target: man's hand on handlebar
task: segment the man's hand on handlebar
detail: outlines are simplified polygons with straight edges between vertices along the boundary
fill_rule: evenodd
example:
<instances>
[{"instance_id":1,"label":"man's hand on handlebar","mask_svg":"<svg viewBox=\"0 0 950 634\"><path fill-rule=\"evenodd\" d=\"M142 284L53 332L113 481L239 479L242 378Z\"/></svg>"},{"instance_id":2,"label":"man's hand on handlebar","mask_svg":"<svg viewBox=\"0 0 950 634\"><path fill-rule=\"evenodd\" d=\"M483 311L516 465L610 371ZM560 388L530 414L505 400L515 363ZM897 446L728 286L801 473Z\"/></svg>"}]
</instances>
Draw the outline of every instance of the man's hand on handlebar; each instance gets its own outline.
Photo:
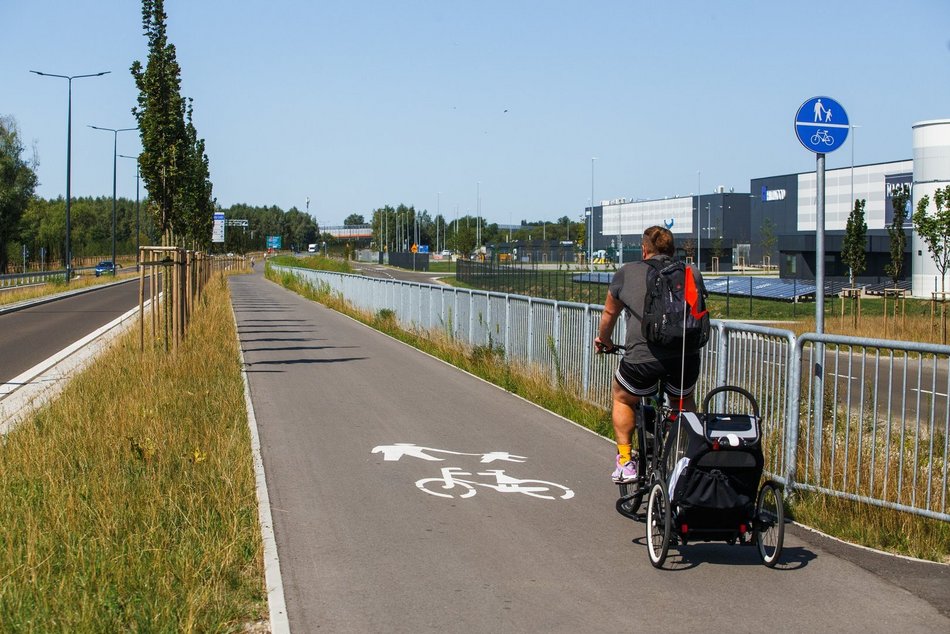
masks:
<instances>
[{"instance_id":1,"label":"man's hand on handlebar","mask_svg":"<svg viewBox=\"0 0 950 634\"><path fill-rule=\"evenodd\" d=\"M597 354L621 354L624 347L615 345L609 338L603 339L600 337L595 337L594 343Z\"/></svg>"}]
</instances>

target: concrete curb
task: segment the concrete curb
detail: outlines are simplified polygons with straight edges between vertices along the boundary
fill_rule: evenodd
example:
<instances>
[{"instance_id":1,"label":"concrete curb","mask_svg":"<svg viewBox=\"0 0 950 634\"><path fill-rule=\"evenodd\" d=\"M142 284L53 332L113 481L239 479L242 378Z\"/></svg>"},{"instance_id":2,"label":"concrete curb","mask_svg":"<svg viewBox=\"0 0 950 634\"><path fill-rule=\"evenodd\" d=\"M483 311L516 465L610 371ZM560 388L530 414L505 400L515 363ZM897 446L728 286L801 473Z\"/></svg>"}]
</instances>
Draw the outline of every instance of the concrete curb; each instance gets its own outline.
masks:
<instances>
[{"instance_id":1,"label":"concrete curb","mask_svg":"<svg viewBox=\"0 0 950 634\"><path fill-rule=\"evenodd\" d=\"M245 356L238 340L245 402L251 439L252 457L255 474L260 526L264 550L263 559L269 611L269 631L273 634L290 634L289 620L284 594L275 534L261 451L260 440L246 369ZM232 308L232 317L237 331L237 321Z\"/></svg>"}]
</instances>

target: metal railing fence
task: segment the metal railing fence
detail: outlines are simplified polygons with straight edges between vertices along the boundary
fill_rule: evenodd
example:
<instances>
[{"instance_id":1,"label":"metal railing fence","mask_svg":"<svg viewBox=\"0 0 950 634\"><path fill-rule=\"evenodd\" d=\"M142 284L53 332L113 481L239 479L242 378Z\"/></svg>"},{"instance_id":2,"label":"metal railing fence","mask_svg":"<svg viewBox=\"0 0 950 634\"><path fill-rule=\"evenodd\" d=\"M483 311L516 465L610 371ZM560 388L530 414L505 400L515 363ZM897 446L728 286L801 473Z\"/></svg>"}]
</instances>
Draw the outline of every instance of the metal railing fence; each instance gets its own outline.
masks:
<instances>
[{"instance_id":1,"label":"metal railing fence","mask_svg":"<svg viewBox=\"0 0 950 634\"><path fill-rule=\"evenodd\" d=\"M763 439L767 472L790 488L809 490L950 521L947 505L950 428L950 374L947 369L950 346L808 334L798 338L790 331L751 324L713 320L710 340L702 352L702 367L697 389L697 404L714 386L733 385L749 390L757 400L763 420ZM617 358L595 355L592 344L604 306L321 271L275 266L276 270L290 273L315 286L341 295L355 307L372 313L390 309L401 328L422 332L439 332L463 345L500 349L507 361L538 369L557 385L578 397L608 409L611 404L611 384ZM730 412L744 406L741 398L720 396L711 409ZM621 342L626 323L621 316L613 336Z\"/></svg>"},{"instance_id":2,"label":"metal railing fence","mask_svg":"<svg viewBox=\"0 0 950 634\"><path fill-rule=\"evenodd\" d=\"M59 270L55 271L36 271L24 273L0 275L0 288L7 288L65 280L65 270ZM74 268L75 272L82 269ZM95 267L87 267L91 270Z\"/></svg>"}]
</instances>

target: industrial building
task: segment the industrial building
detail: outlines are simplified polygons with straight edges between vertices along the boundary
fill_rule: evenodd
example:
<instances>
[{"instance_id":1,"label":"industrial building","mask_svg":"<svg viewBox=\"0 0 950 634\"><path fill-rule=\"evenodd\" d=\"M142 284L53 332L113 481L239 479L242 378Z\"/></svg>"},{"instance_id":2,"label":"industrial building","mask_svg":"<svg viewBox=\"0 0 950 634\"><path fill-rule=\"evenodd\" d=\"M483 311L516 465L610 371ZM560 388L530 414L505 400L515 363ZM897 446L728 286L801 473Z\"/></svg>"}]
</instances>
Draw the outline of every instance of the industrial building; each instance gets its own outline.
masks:
<instances>
[{"instance_id":1,"label":"industrial building","mask_svg":"<svg viewBox=\"0 0 950 634\"><path fill-rule=\"evenodd\" d=\"M588 210L593 250L605 249L615 254L618 243L622 245L624 262L640 258L639 240L643 230L652 225L667 226L676 236L679 255L697 259L703 272L730 271L742 266L771 266L784 278L814 279L816 258L816 172L812 172L752 178L747 192L738 193L719 186L711 193L652 200L609 199ZM906 279L913 281L913 295L924 297L939 289L939 271L922 239L916 236L909 216L923 196L929 196L931 214L935 211L933 192L950 184L950 120L921 121L913 126L913 158L825 171L825 275L829 278L845 278L849 273L839 254L854 199L866 199L865 218L867 225L867 269L859 279L865 283L885 280L884 266L890 262L890 240L886 228L894 221L890 195L896 186L910 185L912 197L905 229L907 236L904 271Z\"/></svg>"}]
</instances>

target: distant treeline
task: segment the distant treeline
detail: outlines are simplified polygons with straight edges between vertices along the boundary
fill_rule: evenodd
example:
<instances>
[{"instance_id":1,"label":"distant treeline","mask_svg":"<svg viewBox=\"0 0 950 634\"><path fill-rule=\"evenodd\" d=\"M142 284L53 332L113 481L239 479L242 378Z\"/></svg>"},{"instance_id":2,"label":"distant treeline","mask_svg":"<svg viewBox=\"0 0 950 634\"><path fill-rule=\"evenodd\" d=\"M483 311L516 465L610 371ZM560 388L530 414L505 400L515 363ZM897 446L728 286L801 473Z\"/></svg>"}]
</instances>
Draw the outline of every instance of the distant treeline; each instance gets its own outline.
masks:
<instances>
[{"instance_id":1,"label":"distant treeline","mask_svg":"<svg viewBox=\"0 0 950 634\"><path fill-rule=\"evenodd\" d=\"M309 215L294 208L285 211L276 206L263 207L239 204L221 210L227 219L248 221L246 228L239 226L226 226L225 244L211 244L212 252L232 252L243 253L265 249L267 236L280 236L283 248L306 250L307 245L318 241L319 231L317 224ZM8 273L23 270L23 246L27 251L28 268L59 268L63 266L65 238L65 201L63 197L48 199L33 197L21 218L13 239L7 245ZM73 199L70 207L71 243L74 260L112 257L112 217L113 203L111 197L83 197ZM119 197L116 201L116 252L119 257L135 255L137 216L139 245L159 245L161 238L151 215L147 213L148 200L140 200L138 215L135 200Z\"/></svg>"}]
</instances>

